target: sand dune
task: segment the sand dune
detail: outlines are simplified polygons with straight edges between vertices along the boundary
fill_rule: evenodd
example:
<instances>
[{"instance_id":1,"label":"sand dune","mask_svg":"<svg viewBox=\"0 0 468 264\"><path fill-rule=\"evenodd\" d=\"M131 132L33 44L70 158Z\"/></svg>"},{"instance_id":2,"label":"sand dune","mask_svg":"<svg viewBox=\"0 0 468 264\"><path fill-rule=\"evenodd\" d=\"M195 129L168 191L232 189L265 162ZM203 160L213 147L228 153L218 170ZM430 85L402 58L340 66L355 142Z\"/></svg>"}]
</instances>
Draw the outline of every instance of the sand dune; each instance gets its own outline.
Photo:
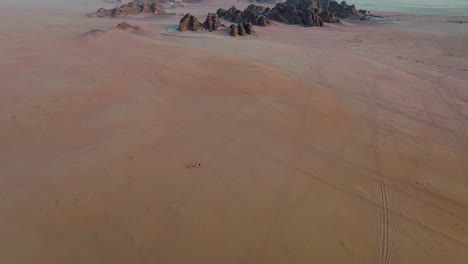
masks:
<instances>
[{"instance_id":1,"label":"sand dune","mask_svg":"<svg viewBox=\"0 0 468 264\"><path fill-rule=\"evenodd\" d=\"M401 22L388 24L346 22L321 28L307 28L277 24L267 28L256 27L257 36L233 39L224 32L189 33L169 32L181 16L126 20L142 29L138 34L113 29L122 19L89 18L84 15L104 4L91 1L77 1L61 8L47 3L33 10L12 3L0 12L7 20L0 27L0 94L0 263L9 263L396 263L400 264L439 263L462 264L468 259L468 88L466 26L440 22L451 18L394 14ZM212 1L176 11L200 15L233 1L218 3ZM82 34L93 29L103 31L83 39Z\"/></svg>"}]
</instances>

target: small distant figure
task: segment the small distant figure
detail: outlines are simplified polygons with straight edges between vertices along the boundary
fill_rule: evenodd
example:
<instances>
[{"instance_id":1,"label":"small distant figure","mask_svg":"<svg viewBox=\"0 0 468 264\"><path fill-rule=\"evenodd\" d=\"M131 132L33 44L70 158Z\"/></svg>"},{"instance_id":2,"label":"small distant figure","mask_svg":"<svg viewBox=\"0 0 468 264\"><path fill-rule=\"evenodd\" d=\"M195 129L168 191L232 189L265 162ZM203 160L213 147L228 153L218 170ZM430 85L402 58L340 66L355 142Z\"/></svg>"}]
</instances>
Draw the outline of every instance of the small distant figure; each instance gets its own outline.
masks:
<instances>
[{"instance_id":1,"label":"small distant figure","mask_svg":"<svg viewBox=\"0 0 468 264\"><path fill-rule=\"evenodd\" d=\"M186 168L197 168L201 166L201 163L193 163L186 165Z\"/></svg>"}]
</instances>

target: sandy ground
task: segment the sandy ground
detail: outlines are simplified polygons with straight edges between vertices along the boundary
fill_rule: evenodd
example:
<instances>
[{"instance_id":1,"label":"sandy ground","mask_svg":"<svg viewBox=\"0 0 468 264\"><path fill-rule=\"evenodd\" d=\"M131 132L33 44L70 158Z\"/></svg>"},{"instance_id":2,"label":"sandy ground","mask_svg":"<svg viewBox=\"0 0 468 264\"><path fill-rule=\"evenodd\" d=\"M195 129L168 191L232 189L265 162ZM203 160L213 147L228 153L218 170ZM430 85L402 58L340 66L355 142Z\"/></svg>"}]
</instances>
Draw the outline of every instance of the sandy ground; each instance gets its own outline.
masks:
<instances>
[{"instance_id":1,"label":"sandy ground","mask_svg":"<svg viewBox=\"0 0 468 264\"><path fill-rule=\"evenodd\" d=\"M467 264L468 253L468 26L441 22L452 17L397 15L399 23L346 23L319 28L306 28L276 24L267 28L257 28L258 36L232 39L224 33L181 33L170 30L180 19L180 13L191 12L201 17L219 7L228 7L233 3L209 3L176 10L177 16L125 20L142 27L143 33L134 34L113 30L96 37L84 38L80 35L92 29L110 29L124 20L89 18L83 15L102 6L113 6L95 1L52 1L28 5L25 1L5 1L0 11L0 226L0 263L234 263L296 263Z\"/></svg>"}]
</instances>

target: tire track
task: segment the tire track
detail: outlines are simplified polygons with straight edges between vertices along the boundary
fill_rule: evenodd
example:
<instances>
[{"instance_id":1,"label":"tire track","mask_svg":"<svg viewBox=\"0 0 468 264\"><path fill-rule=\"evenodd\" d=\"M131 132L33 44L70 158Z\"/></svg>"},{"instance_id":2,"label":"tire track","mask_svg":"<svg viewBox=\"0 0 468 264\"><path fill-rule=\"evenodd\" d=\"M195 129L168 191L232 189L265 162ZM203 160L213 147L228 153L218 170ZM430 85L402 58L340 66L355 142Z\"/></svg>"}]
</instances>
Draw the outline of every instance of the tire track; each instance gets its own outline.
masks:
<instances>
[{"instance_id":1,"label":"tire track","mask_svg":"<svg viewBox=\"0 0 468 264\"><path fill-rule=\"evenodd\" d=\"M177 212L179 205L170 203L162 211L162 215L161 219L166 220L167 222L155 232L153 234L149 242L141 247L136 258L139 259L139 263L146 263L147 258L151 248L154 243L167 228L173 226L180 216Z\"/></svg>"},{"instance_id":2,"label":"tire track","mask_svg":"<svg viewBox=\"0 0 468 264\"><path fill-rule=\"evenodd\" d=\"M362 201L368 204L377 208L382 208L382 204L376 203L376 202L365 197L343 188L335 184L329 182L313 174L300 168L298 172L306 176L311 180L318 182L335 190L345 193ZM427 231L445 239L453 243L468 249L468 243L446 234L436 229L418 221L404 215L401 215L401 219L414 224L419 227ZM264 152L260 151L258 152L266 157L290 167L295 166L286 161L279 159ZM234 138L228 137L223 136L224 139L229 140L237 144L241 142ZM212 117L216 118L213 113L208 112L204 113L205 114ZM207 133L211 134L211 132L201 128L196 128L202 130ZM396 211L388 210L389 213L396 215Z\"/></svg>"},{"instance_id":3,"label":"tire track","mask_svg":"<svg viewBox=\"0 0 468 264\"><path fill-rule=\"evenodd\" d=\"M343 193L347 194L368 204L377 208L382 208L382 204L376 202L370 199L353 192L345 189L342 187L335 184L329 182L310 172L301 169L299 172L305 175L311 180L318 182L330 188ZM401 218L426 230L437 235L446 239L458 245L468 249L468 242L462 241L456 238L446 234L432 227L422 223L403 214ZM396 215L396 211L389 209L389 214Z\"/></svg>"},{"instance_id":4,"label":"tire track","mask_svg":"<svg viewBox=\"0 0 468 264\"><path fill-rule=\"evenodd\" d=\"M281 217L284 213L285 209L285 204L283 204L274 217L269 229L261 245L259 250L258 263L264 263L266 249L273 237L282 250L291 262L291 263L295 263L293 256L284 244L284 242L281 242L278 238L279 233L281 232L282 226L281 221ZM291 170L288 176L287 182L285 183L281 189L285 191L280 192L275 200L278 200L279 202L284 201L283 203L286 203L296 182L296 177L297 173L301 170L303 160L304 150L303 150L298 153L298 157L296 161L294 166L290 167ZM308 122L309 122L312 115L311 110L310 103L310 99L307 95L305 98L305 111L303 114L303 119L302 126L301 130L297 132L297 138L300 139L302 134L303 137L307 131ZM272 203L276 205L276 202Z\"/></svg>"},{"instance_id":5,"label":"tire track","mask_svg":"<svg viewBox=\"0 0 468 264\"><path fill-rule=\"evenodd\" d=\"M308 171L306 171L299 167L299 173L300 173L306 176L311 180L318 182L338 191L345 193L362 201L368 204L377 208L382 208L382 205L365 197L343 188L335 184L331 183ZM404 220L414 224L428 231L446 239L452 242L465 248L468 248L468 243L446 234L434 228L420 222L404 215L400 216ZM282 163L286 166L292 167L295 166L286 161L280 159L258 149L258 153L269 159L273 161ZM229 137L221 136L225 139L237 144L242 143L238 139ZM212 117L216 119L216 114L209 112L204 112L203 115L207 115ZM211 131L200 128L194 128L202 130L206 133L212 135ZM392 210L389 210L389 212L396 216L396 212Z\"/></svg>"},{"instance_id":6,"label":"tire track","mask_svg":"<svg viewBox=\"0 0 468 264\"><path fill-rule=\"evenodd\" d=\"M297 197L289 208L288 219L284 219L280 225L283 226L290 220L290 218L293 214L299 207L301 203L306 197L306 196L310 194L309 192L304 192L299 196ZM296 258L291 252L289 248L284 243L284 242L279 239L280 233L277 233L278 239L277 241L280 248L288 257L290 261L290 263L298 263L297 259ZM329 161L325 167L324 171L325 171L331 167L342 157L338 157L333 159L333 158ZM347 145L347 141L345 139L344 143L339 146L335 152L337 156L338 155L343 152ZM306 263L308 263L306 257L302 256L306 261ZM299 167L299 172L301 172L301 170ZM311 185L311 183L308 184Z\"/></svg>"},{"instance_id":7,"label":"tire track","mask_svg":"<svg viewBox=\"0 0 468 264\"><path fill-rule=\"evenodd\" d=\"M278 245L284 253L288 258L290 262L294 264L297 263L294 256L287 245L283 243L285 242L277 238Z\"/></svg>"},{"instance_id":8,"label":"tire track","mask_svg":"<svg viewBox=\"0 0 468 264\"><path fill-rule=\"evenodd\" d=\"M376 116L377 110L376 106L377 102L377 87L375 83L372 83L372 88L370 96L371 101L369 103L369 115L370 121L369 123L372 130L372 134L371 137L373 153L375 161L377 168L377 173L379 184L381 208L381 234L379 264L385 264L388 253L389 233L388 206L384 175L383 174L382 164L378 147L377 132L377 123Z\"/></svg>"},{"instance_id":9,"label":"tire track","mask_svg":"<svg viewBox=\"0 0 468 264\"><path fill-rule=\"evenodd\" d=\"M372 142L375 160L377 165L377 173L379 178L379 182L381 198L382 209L381 238L380 261L381 264L385 264L385 259L387 258L388 244L388 238L389 240L388 234L389 230L388 217L388 212L387 197L384 178L381 163L380 155L378 149L376 134L376 130L374 128L372 131Z\"/></svg>"},{"instance_id":10,"label":"tire track","mask_svg":"<svg viewBox=\"0 0 468 264\"><path fill-rule=\"evenodd\" d=\"M276 233L280 231L276 230L280 228L280 221L285 209L284 203L277 211L277 212L274 216L272 221L269 225L269 229L260 247L259 255L258 260L260 264L264 263L266 249L270 243L272 237L276 237ZM299 158L294 166L290 167L290 172L289 172L287 181L282 187L273 204L281 203L282 200L286 202L295 183L297 173L300 169L302 162L302 152ZM289 258L288 254L286 254L288 257Z\"/></svg>"},{"instance_id":11,"label":"tire track","mask_svg":"<svg viewBox=\"0 0 468 264\"><path fill-rule=\"evenodd\" d=\"M359 194L353 192L333 183L327 181L318 176L313 173L306 171L301 168L299 168L298 172L307 177L309 180L317 182L324 185L331 189L335 190L348 195L362 201L370 206L377 208L382 208L381 204ZM442 232L434 228L402 214L401 219L413 224L423 229L447 240L464 248L468 249L468 242L463 241ZM278 162L286 166L291 167L295 166L288 162L280 159L258 149L258 154L275 162ZM236 144L243 143L234 138L222 136L226 140L228 140ZM212 131L200 128L196 128L208 134L208 135L212 135ZM396 215L396 211L389 209L389 214ZM212 113L207 112L203 114L210 115L214 115Z\"/></svg>"},{"instance_id":12,"label":"tire track","mask_svg":"<svg viewBox=\"0 0 468 264\"><path fill-rule=\"evenodd\" d=\"M414 247L416 247L420 248L423 253L429 258L433 260L432 264L433 263L438 264L444 263L444 261L442 261L443 258L441 257L433 250L428 246L423 244L422 242L408 232L405 232L405 235L409 238L414 242ZM448 262L445 262L450 264L451 264L449 259ZM432 236L433 235L429 234L431 237L432 239Z\"/></svg>"},{"instance_id":13,"label":"tire track","mask_svg":"<svg viewBox=\"0 0 468 264\"><path fill-rule=\"evenodd\" d=\"M446 263L450 264L454 264L454 262L452 258L448 253L447 251L442 244L442 242L438 238L433 235L435 234L429 233L429 235L435 242L440 249L445 258L446 262Z\"/></svg>"},{"instance_id":14,"label":"tire track","mask_svg":"<svg viewBox=\"0 0 468 264\"><path fill-rule=\"evenodd\" d=\"M409 173L410 177L405 186L399 201L396 213L396 218L393 223L391 230L390 237L392 238L390 243L387 257L384 264L388 264L391 262L391 258L392 254L397 238L400 220L403 213L406 208L407 197L411 188L413 184L418 178L417 172L426 164L431 154L433 143L432 137L427 136L427 142L423 158L418 162L414 170ZM422 101L425 113L429 119L431 127L434 127L434 120L429 111L429 107L426 98L425 94L422 94Z\"/></svg>"},{"instance_id":15,"label":"tire track","mask_svg":"<svg viewBox=\"0 0 468 264\"><path fill-rule=\"evenodd\" d=\"M393 251L395 244L397 234L401 217L405 209L405 202L409 193L409 192L412 187L413 182L415 182L417 178L416 172L422 168L429 158L432 148L432 141L429 140L427 145L423 159L419 161L414 171L410 174L412 175L405 186L398 205L396 213L396 218L391 228L390 237L392 238L389 247L388 254L386 259L385 264L389 264L391 261L391 255Z\"/></svg>"},{"instance_id":16,"label":"tire track","mask_svg":"<svg viewBox=\"0 0 468 264\"><path fill-rule=\"evenodd\" d=\"M299 257L301 258L296 257L292 251L280 237L280 230L281 228L287 220L282 221L278 220L278 227L276 232L270 232L267 236L268 240L273 242L285 255L288 259L290 263L299 263L297 259L307 259L303 256ZM302 160L295 165L291 165L287 163L282 162L291 169L290 178L289 176L288 181L289 185L295 185L295 176L293 177L298 172L303 170L301 168ZM336 151L337 154L342 152L345 148L348 142L346 141L338 147ZM241 206L247 213L253 210L244 202L238 202L243 204ZM304 197L308 194L305 193L299 197L292 202L293 205L299 204L302 199L299 198ZM335 163L338 158L334 159L327 163L327 168L331 167ZM263 243L260 247L260 251L265 252L268 245ZM290 206L288 211L293 212L298 206ZM230 184L221 179L232 194L231 188L227 187ZM307 115L305 120L310 120L311 116L310 110ZM249 173L253 176L255 174L252 168ZM238 195L236 195L236 200L240 200ZM307 106L302 109L309 109ZM288 213L283 213L284 214L291 215ZM303 123L307 125L307 122ZM263 259L264 257L258 257Z\"/></svg>"},{"instance_id":17,"label":"tire track","mask_svg":"<svg viewBox=\"0 0 468 264\"><path fill-rule=\"evenodd\" d=\"M450 86L445 89L442 83L442 76L435 81L436 86L435 90L434 90L438 97L440 99L446 104L453 116L456 123L458 136L457 136L461 154L466 156L468 143L464 130L465 130L464 124L463 117L458 109L458 105L455 101L455 96L454 92ZM441 89L446 90L449 95L449 99L444 98L440 91L439 90Z\"/></svg>"},{"instance_id":18,"label":"tire track","mask_svg":"<svg viewBox=\"0 0 468 264\"><path fill-rule=\"evenodd\" d=\"M459 97L458 95L453 87L448 87L447 89L449 93L451 98L450 103L450 107L455 115L456 115L457 126L459 135L459 140L461 144L463 153L467 154L466 153L468 145L468 140L465 133L465 127L463 115L460 111L459 108L458 103L455 102L455 98Z\"/></svg>"},{"instance_id":19,"label":"tire track","mask_svg":"<svg viewBox=\"0 0 468 264\"><path fill-rule=\"evenodd\" d=\"M232 182L229 182L222 176L218 178L232 196L233 200L237 201L240 206L240 208L244 211L249 215L255 210L249 206L248 203L243 200L241 196L236 193L231 186ZM270 234L269 238L275 241L277 243L276 244L289 260L290 263L297 263L293 253L292 253L290 248L281 240L279 236L275 236L273 232L270 232ZM251 177L255 177L255 173L252 167L250 170L249 168L249 175L251 175ZM266 246L263 248L266 249Z\"/></svg>"}]
</instances>

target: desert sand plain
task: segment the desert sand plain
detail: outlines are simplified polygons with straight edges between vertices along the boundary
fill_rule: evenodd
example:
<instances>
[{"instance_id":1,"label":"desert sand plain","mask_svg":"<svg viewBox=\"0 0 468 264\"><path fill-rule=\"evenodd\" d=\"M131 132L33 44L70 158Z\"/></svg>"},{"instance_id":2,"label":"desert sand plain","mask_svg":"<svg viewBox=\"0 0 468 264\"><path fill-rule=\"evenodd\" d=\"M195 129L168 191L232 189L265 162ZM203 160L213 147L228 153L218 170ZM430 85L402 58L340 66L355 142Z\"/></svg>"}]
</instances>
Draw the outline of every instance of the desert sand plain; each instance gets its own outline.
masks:
<instances>
[{"instance_id":1,"label":"desert sand plain","mask_svg":"<svg viewBox=\"0 0 468 264\"><path fill-rule=\"evenodd\" d=\"M183 13L191 12L203 19L208 11L247 4L228 0L210 1L173 10L178 15L139 19L88 18L85 14L111 5L92 0L60 1L20 1L1 1L0 46L0 263L28 264L33 263L172 263L248 263L463 264L468 260L468 25L441 22L447 20L468 20L464 18L391 14L399 20L389 23L352 21L311 28L275 23L267 28L256 27L257 36L231 38L226 31L194 33L173 31ZM142 31L136 34L113 29L122 20L140 26ZM105 33L83 38L82 34L92 29L110 30Z\"/></svg>"}]
</instances>

